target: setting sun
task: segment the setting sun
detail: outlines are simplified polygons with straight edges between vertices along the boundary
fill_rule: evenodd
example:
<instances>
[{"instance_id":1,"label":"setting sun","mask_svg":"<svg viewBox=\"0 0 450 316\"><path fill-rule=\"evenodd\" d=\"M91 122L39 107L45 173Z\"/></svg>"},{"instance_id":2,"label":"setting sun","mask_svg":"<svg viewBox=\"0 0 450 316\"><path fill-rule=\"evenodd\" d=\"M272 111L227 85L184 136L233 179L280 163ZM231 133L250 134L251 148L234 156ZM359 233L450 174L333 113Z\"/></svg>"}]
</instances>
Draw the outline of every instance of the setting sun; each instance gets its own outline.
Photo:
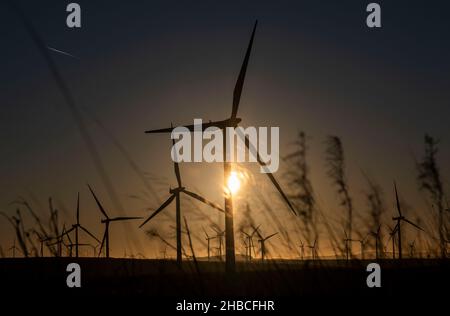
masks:
<instances>
[{"instance_id":1,"label":"setting sun","mask_svg":"<svg viewBox=\"0 0 450 316\"><path fill-rule=\"evenodd\" d=\"M240 189L241 183L238 175L237 172L233 171L232 171L229 177L227 182L227 186L232 195L233 194L234 194Z\"/></svg>"}]
</instances>

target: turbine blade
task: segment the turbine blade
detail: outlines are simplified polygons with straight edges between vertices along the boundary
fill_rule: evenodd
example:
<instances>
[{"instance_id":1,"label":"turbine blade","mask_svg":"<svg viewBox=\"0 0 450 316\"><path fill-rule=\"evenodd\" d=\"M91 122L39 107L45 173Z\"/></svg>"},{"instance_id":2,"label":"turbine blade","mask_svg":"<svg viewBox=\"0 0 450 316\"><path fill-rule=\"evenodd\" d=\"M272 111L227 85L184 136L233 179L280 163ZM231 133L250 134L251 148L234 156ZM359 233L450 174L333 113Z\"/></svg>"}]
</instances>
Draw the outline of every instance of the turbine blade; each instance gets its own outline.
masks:
<instances>
[{"instance_id":1,"label":"turbine blade","mask_svg":"<svg viewBox=\"0 0 450 316\"><path fill-rule=\"evenodd\" d=\"M66 235L68 239L70 244L72 244L72 241L70 237L69 232L73 230L75 228L73 228L71 229L64 234Z\"/></svg>"},{"instance_id":2,"label":"turbine blade","mask_svg":"<svg viewBox=\"0 0 450 316\"><path fill-rule=\"evenodd\" d=\"M254 237L253 236L257 231L258 233L258 234L261 238L261 234L260 236L258 230L261 225L256 226L258 227L253 227L254 229L250 236L250 237Z\"/></svg>"},{"instance_id":3,"label":"turbine blade","mask_svg":"<svg viewBox=\"0 0 450 316\"><path fill-rule=\"evenodd\" d=\"M394 186L396 201L397 209L400 216L402 216L400 205L400 202L399 201L397 189L395 181L394 182Z\"/></svg>"},{"instance_id":4,"label":"turbine blade","mask_svg":"<svg viewBox=\"0 0 450 316\"><path fill-rule=\"evenodd\" d=\"M80 225L79 228L81 229L94 239L98 242L100 243L100 240L99 240L90 232L85 228L84 227Z\"/></svg>"},{"instance_id":5,"label":"turbine blade","mask_svg":"<svg viewBox=\"0 0 450 316\"><path fill-rule=\"evenodd\" d=\"M77 200L77 210L76 217L77 225L79 225L80 220L80 216L79 212L80 212L79 206L80 198L79 192L78 191Z\"/></svg>"},{"instance_id":6,"label":"turbine blade","mask_svg":"<svg viewBox=\"0 0 450 316\"><path fill-rule=\"evenodd\" d=\"M186 190L183 190L184 193L202 202L203 203L212 207L223 213L225 211L216 204L207 200L199 195L195 193L189 191L185 189Z\"/></svg>"},{"instance_id":7,"label":"turbine blade","mask_svg":"<svg viewBox=\"0 0 450 316\"><path fill-rule=\"evenodd\" d=\"M403 220L413 226L422 231L424 231L422 228L413 222L405 218L403 218Z\"/></svg>"},{"instance_id":8,"label":"turbine blade","mask_svg":"<svg viewBox=\"0 0 450 316\"><path fill-rule=\"evenodd\" d=\"M277 232L275 233L274 233L270 235L263 239L265 241L278 234L278 232Z\"/></svg>"},{"instance_id":9,"label":"turbine blade","mask_svg":"<svg viewBox=\"0 0 450 316\"><path fill-rule=\"evenodd\" d=\"M148 130L144 132L146 133L171 133L173 129L172 127L171 128L167 128L152 130Z\"/></svg>"},{"instance_id":10,"label":"turbine blade","mask_svg":"<svg viewBox=\"0 0 450 316\"><path fill-rule=\"evenodd\" d=\"M88 183L88 187L94 198L99 208L99 209L104 216L105 216L108 220L109 218L101 203L100 202L92 189Z\"/></svg>"},{"instance_id":11,"label":"turbine blade","mask_svg":"<svg viewBox=\"0 0 450 316\"><path fill-rule=\"evenodd\" d=\"M271 174L267 168L266 170L266 174L269 178L282 197L293 213L295 215L297 215L297 213L289 200L279 184L275 178L272 173ZM248 136L245 136L245 144L248 149L250 154L252 153L256 154L256 157L259 164L264 168L265 168L265 164L262 160L258 152L250 142ZM242 138L243 136L240 132L235 133L240 137ZM239 129L236 130L239 131Z\"/></svg>"},{"instance_id":12,"label":"turbine blade","mask_svg":"<svg viewBox=\"0 0 450 316\"><path fill-rule=\"evenodd\" d=\"M72 227L71 229L67 230L66 231L64 226L61 234L62 235L60 235L57 237L55 238L61 238L73 231L76 228Z\"/></svg>"},{"instance_id":13,"label":"turbine blade","mask_svg":"<svg viewBox=\"0 0 450 316\"><path fill-rule=\"evenodd\" d=\"M251 36L247 49L240 71L234 90L233 97L233 103L231 117L232 119L236 118L240 101L242 91L244 82L249 59L250 57L251 52L255 33L258 21L255 21L254 27Z\"/></svg>"},{"instance_id":14,"label":"turbine blade","mask_svg":"<svg viewBox=\"0 0 450 316\"><path fill-rule=\"evenodd\" d=\"M252 227L254 230L253 234L252 232L252 237L255 232L256 232L257 236L261 239L263 239L263 238L258 229L259 229L260 225L259 225L256 227L252 226Z\"/></svg>"},{"instance_id":15,"label":"turbine blade","mask_svg":"<svg viewBox=\"0 0 450 316\"><path fill-rule=\"evenodd\" d=\"M177 180L178 187L182 187L181 177L179 167L179 163L174 161L174 169ZM173 138L172 141L173 145L175 145L175 141ZM176 151L174 151L175 157L176 159Z\"/></svg>"},{"instance_id":16,"label":"turbine blade","mask_svg":"<svg viewBox=\"0 0 450 316\"><path fill-rule=\"evenodd\" d=\"M120 221L131 220L142 219L142 217L117 217L110 219L111 223L113 221Z\"/></svg>"},{"instance_id":17,"label":"turbine blade","mask_svg":"<svg viewBox=\"0 0 450 316\"><path fill-rule=\"evenodd\" d=\"M142 223L139 227L140 228L144 225L159 213L172 202L176 195L174 194L172 194L155 212Z\"/></svg>"}]
</instances>

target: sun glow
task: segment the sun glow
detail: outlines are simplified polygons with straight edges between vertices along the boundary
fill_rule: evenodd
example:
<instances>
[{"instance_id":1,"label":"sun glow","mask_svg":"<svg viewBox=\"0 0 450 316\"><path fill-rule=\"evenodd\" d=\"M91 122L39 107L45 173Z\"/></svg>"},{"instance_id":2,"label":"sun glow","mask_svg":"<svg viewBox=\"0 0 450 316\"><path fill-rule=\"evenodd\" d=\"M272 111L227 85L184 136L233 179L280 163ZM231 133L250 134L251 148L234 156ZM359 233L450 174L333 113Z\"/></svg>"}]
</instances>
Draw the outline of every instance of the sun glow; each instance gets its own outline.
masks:
<instances>
[{"instance_id":1,"label":"sun glow","mask_svg":"<svg viewBox=\"0 0 450 316\"><path fill-rule=\"evenodd\" d=\"M234 171L232 171L228 179L227 184L228 190L233 194L237 193L240 188L241 184L238 173Z\"/></svg>"}]
</instances>

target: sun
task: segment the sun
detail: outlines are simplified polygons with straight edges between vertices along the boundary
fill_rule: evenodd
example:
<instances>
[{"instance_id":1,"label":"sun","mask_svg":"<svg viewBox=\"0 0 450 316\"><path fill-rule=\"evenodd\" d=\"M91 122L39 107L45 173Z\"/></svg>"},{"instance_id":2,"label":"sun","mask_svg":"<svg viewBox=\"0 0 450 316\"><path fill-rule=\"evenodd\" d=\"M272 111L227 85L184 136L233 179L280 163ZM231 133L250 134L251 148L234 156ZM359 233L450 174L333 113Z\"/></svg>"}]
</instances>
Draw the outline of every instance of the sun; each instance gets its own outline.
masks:
<instances>
[{"instance_id":1,"label":"sun","mask_svg":"<svg viewBox=\"0 0 450 316\"><path fill-rule=\"evenodd\" d=\"M241 184L241 182L237 173L238 172L232 171L228 179L227 184L228 190L233 194L237 193L240 188Z\"/></svg>"}]
</instances>

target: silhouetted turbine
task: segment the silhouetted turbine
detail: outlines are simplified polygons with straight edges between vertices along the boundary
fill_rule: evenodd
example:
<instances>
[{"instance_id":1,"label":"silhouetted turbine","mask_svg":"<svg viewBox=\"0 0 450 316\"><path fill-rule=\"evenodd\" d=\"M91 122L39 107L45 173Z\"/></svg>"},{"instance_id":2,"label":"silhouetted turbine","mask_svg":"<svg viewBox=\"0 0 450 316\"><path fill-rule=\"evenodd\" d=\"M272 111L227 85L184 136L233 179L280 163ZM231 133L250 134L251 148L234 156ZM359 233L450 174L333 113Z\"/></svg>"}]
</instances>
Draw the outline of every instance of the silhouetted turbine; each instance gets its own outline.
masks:
<instances>
[{"instance_id":1,"label":"silhouetted turbine","mask_svg":"<svg viewBox=\"0 0 450 316\"><path fill-rule=\"evenodd\" d=\"M253 227L253 229L252 233L249 234L242 230L241 231L246 237L247 241L248 253L246 254L249 260L252 260L251 250L255 251L254 248L253 237L255 233L257 233L258 230L260 226L259 224L257 227Z\"/></svg>"},{"instance_id":2,"label":"silhouetted turbine","mask_svg":"<svg viewBox=\"0 0 450 316\"><path fill-rule=\"evenodd\" d=\"M109 242L109 226L111 222L133 220L142 219L142 217L120 217L110 218L107 214L105 210L89 184L88 183L88 187L94 198L96 202L101 213L103 214L105 218L101 220L101 223L105 224L105 230L99 251L99 256L102 251L104 246L105 246L106 252L106 258L109 258L110 243Z\"/></svg>"},{"instance_id":3,"label":"silhouetted turbine","mask_svg":"<svg viewBox=\"0 0 450 316\"><path fill-rule=\"evenodd\" d=\"M401 232L401 222L403 221L409 224L422 231L424 231L423 229L416 224L404 217L401 212L400 204L397 191L396 183L394 181L394 187L396 200L396 204L398 213L398 217L393 217L392 219L398 223L396 223L398 238L398 247L399 259L402 259L402 255Z\"/></svg>"},{"instance_id":4,"label":"silhouetted turbine","mask_svg":"<svg viewBox=\"0 0 450 316\"><path fill-rule=\"evenodd\" d=\"M269 239L278 234L278 232L277 232L265 237L261 237L258 241L261 245L261 261L264 261L266 252L265 242Z\"/></svg>"},{"instance_id":5,"label":"silhouetted turbine","mask_svg":"<svg viewBox=\"0 0 450 316\"><path fill-rule=\"evenodd\" d=\"M181 176L178 163L174 161L174 171L176 176L177 182L178 187L173 189L169 188L170 197L155 211L138 227L142 227L144 225L168 206L175 198L176 202L176 233L177 245L176 249L177 255L177 261L180 265L182 261L182 254L181 231L181 201L180 194L183 193L221 212L225 212L218 205L214 203L209 201L203 197L197 194L187 190L182 184Z\"/></svg>"},{"instance_id":6,"label":"silhouetted turbine","mask_svg":"<svg viewBox=\"0 0 450 316\"><path fill-rule=\"evenodd\" d=\"M210 240L217 238L217 236L209 236L204 228L203 229L205 234L205 238L207 241L207 252L208 260L210 260Z\"/></svg>"},{"instance_id":7,"label":"silhouetted turbine","mask_svg":"<svg viewBox=\"0 0 450 316\"><path fill-rule=\"evenodd\" d=\"M79 255L79 250L78 246L81 245L85 246L87 244L79 244L79 229L83 230L84 232L94 239L100 244L100 240L99 240L88 230L83 226L80 223L80 196L78 192L77 199L76 219L76 223L72 225L72 228L68 230L65 234L68 235L70 232L75 231L75 244L74 242L76 256L78 259Z\"/></svg>"}]
</instances>

